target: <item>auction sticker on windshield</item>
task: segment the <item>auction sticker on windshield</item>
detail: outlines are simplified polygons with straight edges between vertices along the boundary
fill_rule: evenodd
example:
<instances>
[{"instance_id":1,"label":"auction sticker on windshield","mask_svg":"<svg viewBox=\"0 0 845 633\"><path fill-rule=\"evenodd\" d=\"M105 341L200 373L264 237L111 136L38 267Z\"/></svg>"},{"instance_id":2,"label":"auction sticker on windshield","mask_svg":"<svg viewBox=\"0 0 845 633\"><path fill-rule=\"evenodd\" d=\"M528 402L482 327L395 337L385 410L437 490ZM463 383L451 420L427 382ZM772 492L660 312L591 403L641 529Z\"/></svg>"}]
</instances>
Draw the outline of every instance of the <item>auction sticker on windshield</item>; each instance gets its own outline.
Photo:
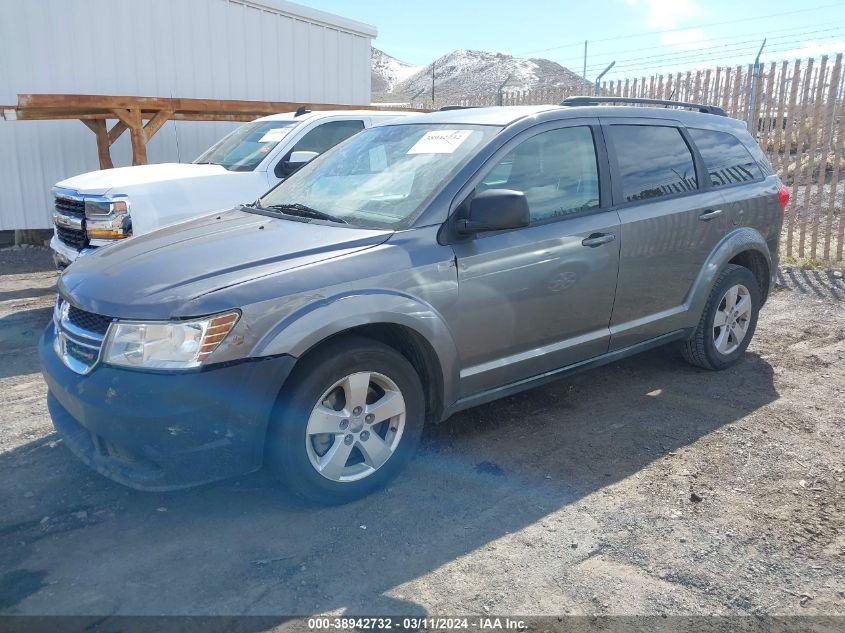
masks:
<instances>
[{"instance_id":1,"label":"auction sticker on windshield","mask_svg":"<svg viewBox=\"0 0 845 633\"><path fill-rule=\"evenodd\" d=\"M268 142L278 142L282 140L289 132L291 128L285 127L280 128L274 128L269 130L260 138L259 142L263 143Z\"/></svg>"},{"instance_id":2,"label":"auction sticker on windshield","mask_svg":"<svg viewBox=\"0 0 845 633\"><path fill-rule=\"evenodd\" d=\"M407 154L450 154L457 150L464 141L468 138L472 131L470 130L439 130L425 133L407 152Z\"/></svg>"}]
</instances>

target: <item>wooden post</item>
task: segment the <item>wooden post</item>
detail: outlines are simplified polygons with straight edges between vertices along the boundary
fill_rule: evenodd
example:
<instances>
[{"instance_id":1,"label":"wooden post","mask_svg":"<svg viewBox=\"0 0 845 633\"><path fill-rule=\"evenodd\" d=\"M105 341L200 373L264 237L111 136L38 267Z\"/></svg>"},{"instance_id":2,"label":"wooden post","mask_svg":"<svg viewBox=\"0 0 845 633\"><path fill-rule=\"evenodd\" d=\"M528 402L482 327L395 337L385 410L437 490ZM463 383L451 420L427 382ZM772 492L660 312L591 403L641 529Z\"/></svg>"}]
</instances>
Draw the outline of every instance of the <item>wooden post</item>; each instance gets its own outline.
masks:
<instances>
[{"instance_id":1,"label":"wooden post","mask_svg":"<svg viewBox=\"0 0 845 633\"><path fill-rule=\"evenodd\" d=\"M133 160L133 165L147 165L146 141L140 109L128 109L116 108L111 111L117 118L126 125L130 132Z\"/></svg>"},{"instance_id":2,"label":"wooden post","mask_svg":"<svg viewBox=\"0 0 845 633\"><path fill-rule=\"evenodd\" d=\"M110 169L114 167L110 154L110 147L111 143L109 137L109 133L106 126L106 121L101 119L82 119L81 121L90 129L95 133L99 160L100 169Z\"/></svg>"}]
</instances>

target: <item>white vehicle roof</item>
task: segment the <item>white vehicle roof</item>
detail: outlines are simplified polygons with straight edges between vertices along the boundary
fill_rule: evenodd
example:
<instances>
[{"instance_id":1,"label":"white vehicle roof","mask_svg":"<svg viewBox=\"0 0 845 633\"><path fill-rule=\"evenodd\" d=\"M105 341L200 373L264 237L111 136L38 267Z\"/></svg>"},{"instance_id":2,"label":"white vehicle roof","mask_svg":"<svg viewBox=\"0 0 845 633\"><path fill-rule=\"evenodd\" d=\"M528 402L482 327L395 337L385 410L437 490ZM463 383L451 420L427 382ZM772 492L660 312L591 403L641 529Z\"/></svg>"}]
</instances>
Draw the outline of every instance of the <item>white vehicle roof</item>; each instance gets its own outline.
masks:
<instances>
[{"instance_id":1,"label":"white vehicle roof","mask_svg":"<svg viewBox=\"0 0 845 633\"><path fill-rule=\"evenodd\" d=\"M405 116L416 113L403 110L321 110L306 112L297 117L295 112L288 112L275 114L255 119L257 121L295 121L300 122L324 117L341 115L346 116Z\"/></svg>"}]
</instances>

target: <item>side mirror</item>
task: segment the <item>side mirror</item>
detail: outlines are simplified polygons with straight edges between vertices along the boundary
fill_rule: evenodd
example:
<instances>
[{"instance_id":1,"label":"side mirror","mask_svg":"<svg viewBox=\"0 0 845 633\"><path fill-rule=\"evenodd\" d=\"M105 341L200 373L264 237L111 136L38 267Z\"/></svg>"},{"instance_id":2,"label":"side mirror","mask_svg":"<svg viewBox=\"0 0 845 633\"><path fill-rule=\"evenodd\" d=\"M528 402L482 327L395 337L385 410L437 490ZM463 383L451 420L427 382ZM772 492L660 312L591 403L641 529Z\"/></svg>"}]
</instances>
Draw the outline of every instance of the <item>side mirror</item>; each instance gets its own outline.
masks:
<instances>
[{"instance_id":1,"label":"side mirror","mask_svg":"<svg viewBox=\"0 0 845 633\"><path fill-rule=\"evenodd\" d=\"M318 152L312 151L293 151L287 161L289 164L301 166L310 161L319 155Z\"/></svg>"},{"instance_id":2,"label":"side mirror","mask_svg":"<svg viewBox=\"0 0 845 633\"><path fill-rule=\"evenodd\" d=\"M528 202L523 192L505 189L490 189L479 193L471 200L467 219L457 221L457 232L464 234L520 228L528 226L530 222Z\"/></svg>"},{"instance_id":3,"label":"side mirror","mask_svg":"<svg viewBox=\"0 0 845 633\"><path fill-rule=\"evenodd\" d=\"M279 162L275 171L276 176L281 178L289 176L320 154L318 152L301 150L291 152L287 158Z\"/></svg>"}]
</instances>

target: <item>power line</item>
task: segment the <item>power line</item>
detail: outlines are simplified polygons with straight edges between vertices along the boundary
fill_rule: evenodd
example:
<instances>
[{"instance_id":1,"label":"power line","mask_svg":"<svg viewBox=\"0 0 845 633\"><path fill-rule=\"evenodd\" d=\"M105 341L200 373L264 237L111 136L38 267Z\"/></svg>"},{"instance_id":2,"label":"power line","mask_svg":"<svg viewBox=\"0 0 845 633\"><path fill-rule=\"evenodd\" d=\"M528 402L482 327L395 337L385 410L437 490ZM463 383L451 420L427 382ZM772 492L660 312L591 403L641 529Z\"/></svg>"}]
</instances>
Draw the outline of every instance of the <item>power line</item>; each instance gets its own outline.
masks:
<instances>
[{"instance_id":1,"label":"power line","mask_svg":"<svg viewBox=\"0 0 845 633\"><path fill-rule=\"evenodd\" d=\"M682 61L691 57L699 58L707 55L707 51L740 53L759 48L759 39L744 41L691 49L682 53L677 52L624 59L618 66L623 68L642 65L642 63L659 62L665 59L676 61ZM843 35L844 26L838 26L825 29L792 33L776 37L769 38L770 41L785 40L774 43L778 45L788 43L801 43L805 41L807 36L822 33L835 33L834 37ZM587 70L592 71L604 68L605 63L597 62L593 65L588 66Z\"/></svg>"},{"instance_id":2,"label":"power line","mask_svg":"<svg viewBox=\"0 0 845 633\"><path fill-rule=\"evenodd\" d=\"M706 38L707 43L711 42L725 40L734 40L744 37L752 37L753 39L731 42L726 42L714 48L721 46L729 46L751 42L755 42L759 43L760 39L765 36L771 39L776 39L797 34L809 33L813 33L818 31L799 31L798 29L812 28L816 25L808 25L799 27L793 26L776 30L767 30L756 32L746 32L739 35L712 37ZM616 59L620 56L625 56L634 53L655 50L665 50L669 45L654 46L631 49L619 49L609 52L597 52L594 57ZM605 62L596 62L592 67L602 66L606 63L606 59ZM570 61L558 61L560 64L568 67ZM580 58L572 58L572 65L580 61ZM786 32L790 32L786 35L771 35ZM667 55L671 55L668 53L661 53Z\"/></svg>"},{"instance_id":3,"label":"power line","mask_svg":"<svg viewBox=\"0 0 845 633\"><path fill-rule=\"evenodd\" d=\"M750 21L759 21L770 18L796 14L836 7L841 7L841 3L836 3L814 7L809 7L787 12L775 13L771 13L764 16L756 16L747 18L735 19L686 27L648 31L606 38L590 40L591 43L596 42L600 42L613 41L666 33L678 32L728 24L733 24ZM529 54L582 46L584 42L578 42L570 44L516 53L516 55L525 55Z\"/></svg>"},{"instance_id":4,"label":"power line","mask_svg":"<svg viewBox=\"0 0 845 633\"><path fill-rule=\"evenodd\" d=\"M636 74L643 72L650 74L659 73L659 70L672 62L667 61L644 66L639 66L621 69L630 74ZM781 52L792 50L795 45L788 45L784 48L775 48L768 50L764 53L765 62L771 62L771 54ZM711 54L700 57L699 59L706 59L712 61L718 61L734 56L734 54L724 55L717 55L715 56ZM823 54L829 56L836 53L831 51ZM695 60L691 60L684 63L687 64L691 62L695 64ZM708 64L709 67L713 67L718 64ZM762 59L760 63L765 63Z\"/></svg>"}]
</instances>

